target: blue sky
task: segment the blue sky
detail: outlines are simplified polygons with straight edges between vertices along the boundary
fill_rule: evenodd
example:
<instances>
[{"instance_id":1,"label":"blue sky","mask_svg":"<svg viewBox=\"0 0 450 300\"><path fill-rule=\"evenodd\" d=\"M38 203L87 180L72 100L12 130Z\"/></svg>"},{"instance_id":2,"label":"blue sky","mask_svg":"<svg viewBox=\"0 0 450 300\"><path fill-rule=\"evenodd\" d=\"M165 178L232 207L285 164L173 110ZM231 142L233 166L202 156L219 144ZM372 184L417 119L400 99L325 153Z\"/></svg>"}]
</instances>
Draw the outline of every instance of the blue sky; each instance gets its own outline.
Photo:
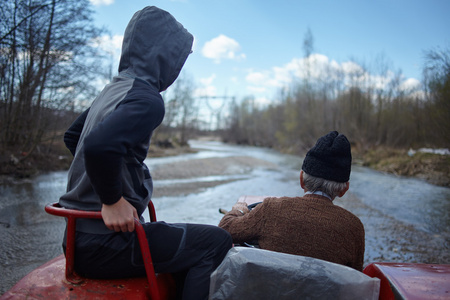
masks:
<instances>
[{"instance_id":1,"label":"blue sky","mask_svg":"<svg viewBox=\"0 0 450 300\"><path fill-rule=\"evenodd\" d=\"M262 103L268 103L274 100L281 87L289 85L296 77L304 56L303 41L309 27L314 39L314 56L321 66L332 66L345 70L364 66L375 73L380 60L393 72L401 70L404 76L402 80L405 84L415 84L421 77L424 51L434 49L450 49L450 0L277 0L171 0L90 0L94 6L97 25L104 26L110 31L112 39L105 38L110 44L110 49L115 48L119 54L121 38L129 20L136 11L147 5L154 5L168 11L194 35L195 39L193 52L186 63L183 72L194 80L196 96L232 96L239 99L251 95Z\"/></svg>"}]
</instances>

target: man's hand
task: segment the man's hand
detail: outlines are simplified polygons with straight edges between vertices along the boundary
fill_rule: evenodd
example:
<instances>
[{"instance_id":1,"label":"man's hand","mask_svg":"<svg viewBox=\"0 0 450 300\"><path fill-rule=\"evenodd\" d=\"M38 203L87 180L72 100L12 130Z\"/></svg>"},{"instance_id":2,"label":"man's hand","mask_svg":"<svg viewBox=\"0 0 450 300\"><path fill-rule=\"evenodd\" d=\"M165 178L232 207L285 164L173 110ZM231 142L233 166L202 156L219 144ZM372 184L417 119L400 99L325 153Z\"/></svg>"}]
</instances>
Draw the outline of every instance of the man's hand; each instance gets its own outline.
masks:
<instances>
[{"instance_id":1,"label":"man's hand","mask_svg":"<svg viewBox=\"0 0 450 300\"><path fill-rule=\"evenodd\" d=\"M233 205L232 209L235 210L237 210L243 214L248 213L249 211L247 204L244 202L237 202Z\"/></svg>"},{"instance_id":2,"label":"man's hand","mask_svg":"<svg viewBox=\"0 0 450 300\"><path fill-rule=\"evenodd\" d=\"M103 204L101 212L105 225L111 230L118 232L125 232L129 231L130 232L134 231L135 224L134 223L134 218L138 219L137 210L127 201L122 196L119 201L111 205Z\"/></svg>"}]
</instances>

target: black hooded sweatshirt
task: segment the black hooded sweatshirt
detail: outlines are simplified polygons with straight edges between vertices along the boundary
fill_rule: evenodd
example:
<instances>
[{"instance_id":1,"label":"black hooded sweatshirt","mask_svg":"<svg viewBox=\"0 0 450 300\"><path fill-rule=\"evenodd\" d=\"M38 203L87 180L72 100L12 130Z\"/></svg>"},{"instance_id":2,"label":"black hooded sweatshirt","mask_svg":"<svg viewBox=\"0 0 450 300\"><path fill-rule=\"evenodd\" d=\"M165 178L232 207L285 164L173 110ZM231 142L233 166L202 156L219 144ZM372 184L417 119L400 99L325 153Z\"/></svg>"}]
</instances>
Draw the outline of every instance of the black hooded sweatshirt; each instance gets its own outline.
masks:
<instances>
[{"instance_id":1,"label":"black hooded sweatshirt","mask_svg":"<svg viewBox=\"0 0 450 300\"><path fill-rule=\"evenodd\" d=\"M164 103L160 93L169 87L178 76L191 50L194 37L167 12L155 7L146 7L134 14L125 31L119 68L119 75L113 78L112 82L105 86L90 108L80 115L65 134L64 141L74 156L73 162L69 170L67 190L59 202L63 207L82 210L100 211L103 204L115 204L122 196L136 208L140 217L149 203L153 188L151 176L147 167L143 162L146 157L152 133L162 122L164 115ZM77 223L77 231L89 233L112 233L101 220L80 219Z\"/></svg>"}]
</instances>

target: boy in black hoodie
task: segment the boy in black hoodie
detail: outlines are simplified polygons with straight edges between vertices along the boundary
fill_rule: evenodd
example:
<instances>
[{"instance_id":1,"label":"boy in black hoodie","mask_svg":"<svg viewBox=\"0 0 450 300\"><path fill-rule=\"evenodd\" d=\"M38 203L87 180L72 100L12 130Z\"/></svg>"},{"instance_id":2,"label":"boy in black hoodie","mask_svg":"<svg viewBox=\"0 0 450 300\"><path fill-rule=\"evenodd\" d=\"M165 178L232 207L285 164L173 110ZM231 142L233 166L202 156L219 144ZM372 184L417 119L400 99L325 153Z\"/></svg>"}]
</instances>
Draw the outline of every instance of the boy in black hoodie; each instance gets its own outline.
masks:
<instances>
[{"instance_id":1,"label":"boy in black hoodie","mask_svg":"<svg viewBox=\"0 0 450 300\"><path fill-rule=\"evenodd\" d=\"M194 37L167 12L155 7L146 7L134 14L125 31L118 75L105 87L89 109L82 113L65 134L64 141L75 157L69 170L67 192L58 201L63 207L80 210L101 211L103 220L79 219L76 230L75 269L79 275L94 278L119 278L145 275L138 242L134 229L134 218L140 219L151 198L153 188L150 173L145 162L152 133L162 122L164 115L164 103L160 93L166 89L176 80L191 50ZM168 224L162 221L144 224L156 273L186 273L182 299L207 299L209 290L209 276L220 263L232 245L230 234L215 226L190 224Z\"/></svg>"}]
</instances>

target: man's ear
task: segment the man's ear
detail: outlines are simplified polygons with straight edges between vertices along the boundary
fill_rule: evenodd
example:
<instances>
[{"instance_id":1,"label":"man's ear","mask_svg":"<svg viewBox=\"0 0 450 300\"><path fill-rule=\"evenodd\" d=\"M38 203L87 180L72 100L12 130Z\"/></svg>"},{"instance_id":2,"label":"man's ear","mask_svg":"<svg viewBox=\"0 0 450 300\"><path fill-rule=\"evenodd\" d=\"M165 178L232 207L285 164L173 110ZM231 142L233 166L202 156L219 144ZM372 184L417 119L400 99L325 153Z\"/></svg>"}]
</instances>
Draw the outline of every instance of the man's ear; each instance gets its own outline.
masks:
<instances>
[{"instance_id":1,"label":"man's ear","mask_svg":"<svg viewBox=\"0 0 450 300\"><path fill-rule=\"evenodd\" d=\"M304 181L303 176L304 173L302 169L300 172L300 185L302 189L306 192L304 185Z\"/></svg>"},{"instance_id":2,"label":"man's ear","mask_svg":"<svg viewBox=\"0 0 450 300\"><path fill-rule=\"evenodd\" d=\"M346 188L339 193L339 197L343 197L345 194L349 189L349 182L346 182Z\"/></svg>"}]
</instances>

